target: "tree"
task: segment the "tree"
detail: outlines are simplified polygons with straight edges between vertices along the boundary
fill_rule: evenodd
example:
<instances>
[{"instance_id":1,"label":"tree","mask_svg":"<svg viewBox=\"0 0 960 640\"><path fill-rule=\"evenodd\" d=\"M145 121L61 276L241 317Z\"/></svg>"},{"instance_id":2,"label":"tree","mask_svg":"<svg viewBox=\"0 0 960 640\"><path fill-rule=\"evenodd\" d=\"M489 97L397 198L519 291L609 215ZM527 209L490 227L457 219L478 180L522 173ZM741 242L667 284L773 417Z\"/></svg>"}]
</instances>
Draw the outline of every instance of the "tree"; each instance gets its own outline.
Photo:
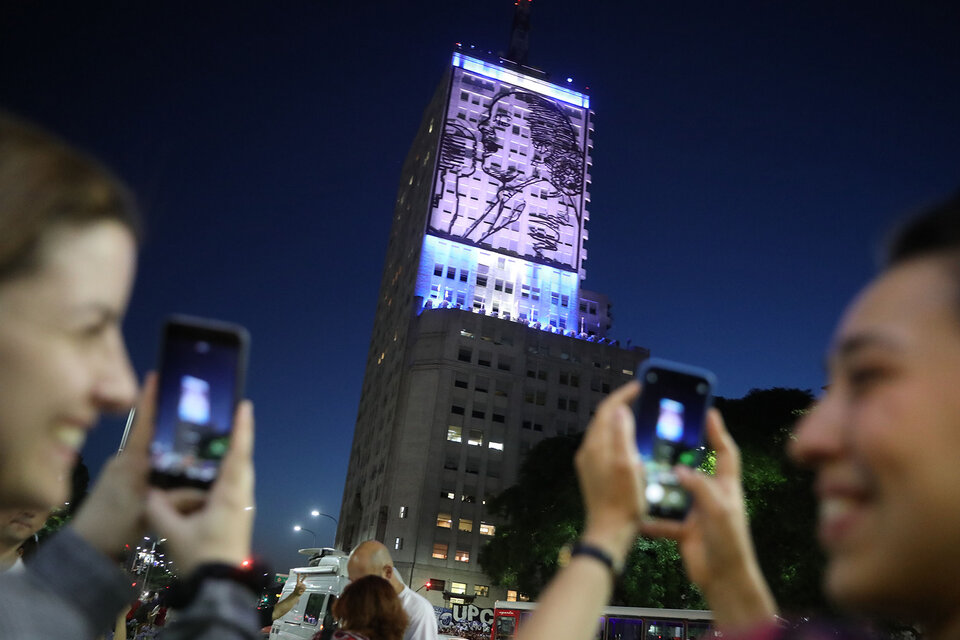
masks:
<instances>
[{"instance_id":1,"label":"tree","mask_svg":"<svg viewBox=\"0 0 960 640\"><path fill-rule=\"evenodd\" d=\"M785 611L803 611L824 605L819 589L819 577L822 560L811 541L816 512L807 474L792 467L783 451L795 423L812 401L810 392L791 389L752 390L745 398L729 400L720 397L716 401L742 451L745 494L757 550L765 575ZM495 584L517 588L534 599L558 568L557 557L562 546L575 540L583 530L583 508L572 460L581 438L565 436L543 440L529 451L521 467L517 485L509 488L491 501L491 507L502 519L493 540L480 551L479 562ZM627 560L625 571L615 590L613 604L632 606L699 608L706 606L700 591L686 579L677 547L672 541L639 539ZM703 467L710 469L714 458L708 455Z\"/></svg>"}]
</instances>

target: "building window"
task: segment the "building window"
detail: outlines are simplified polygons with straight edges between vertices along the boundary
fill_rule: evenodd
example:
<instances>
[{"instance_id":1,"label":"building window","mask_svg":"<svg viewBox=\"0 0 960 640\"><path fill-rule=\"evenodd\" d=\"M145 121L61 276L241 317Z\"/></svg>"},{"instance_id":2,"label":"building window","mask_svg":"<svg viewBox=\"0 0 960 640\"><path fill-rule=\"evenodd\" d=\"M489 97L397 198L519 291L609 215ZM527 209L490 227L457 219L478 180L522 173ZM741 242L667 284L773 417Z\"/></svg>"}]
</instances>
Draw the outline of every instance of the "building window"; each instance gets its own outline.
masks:
<instances>
[{"instance_id":1,"label":"building window","mask_svg":"<svg viewBox=\"0 0 960 640\"><path fill-rule=\"evenodd\" d=\"M481 522L479 527L479 531L481 535L495 535L495 525L485 522Z\"/></svg>"},{"instance_id":2,"label":"building window","mask_svg":"<svg viewBox=\"0 0 960 640\"><path fill-rule=\"evenodd\" d=\"M444 464L444 468L450 470L457 470L459 467L459 454L448 453L445 459Z\"/></svg>"},{"instance_id":3,"label":"building window","mask_svg":"<svg viewBox=\"0 0 960 640\"><path fill-rule=\"evenodd\" d=\"M447 559L448 545L444 543L435 543L433 547L432 557L438 559ZM515 597L513 601L516 601Z\"/></svg>"},{"instance_id":4,"label":"building window","mask_svg":"<svg viewBox=\"0 0 960 640\"><path fill-rule=\"evenodd\" d=\"M476 285L479 287L486 287L487 285L487 276L478 274L476 278Z\"/></svg>"},{"instance_id":5,"label":"building window","mask_svg":"<svg viewBox=\"0 0 960 640\"><path fill-rule=\"evenodd\" d=\"M440 495L441 499L451 499L451 500L455 498L455 492L446 490L441 490Z\"/></svg>"},{"instance_id":6,"label":"building window","mask_svg":"<svg viewBox=\"0 0 960 640\"><path fill-rule=\"evenodd\" d=\"M451 584L450 593L455 594L461 595L466 594L466 583L452 582Z\"/></svg>"},{"instance_id":7,"label":"building window","mask_svg":"<svg viewBox=\"0 0 960 640\"><path fill-rule=\"evenodd\" d=\"M505 288L504 290L506 294L513 294L513 283L509 282L505 282Z\"/></svg>"},{"instance_id":8,"label":"building window","mask_svg":"<svg viewBox=\"0 0 960 640\"><path fill-rule=\"evenodd\" d=\"M492 353L490 352L481 351L478 356L478 365L483 366L490 367L492 359Z\"/></svg>"},{"instance_id":9,"label":"building window","mask_svg":"<svg viewBox=\"0 0 960 640\"><path fill-rule=\"evenodd\" d=\"M448 513L439 513L437 517L437 521L436 526L442 528L452 528L452 516Z\"/></svg>"},{"instance_id":10,"label":"building window","mask_svg":"<svg viewBox=\"0 0 960 640\"><path fill-rule=\"evenodd\" d=\"M474 595L481 597L489 597L489 586L485 585L476 584L474 588Z\"/></svg>"},{"instance_id":11,"label":"building window","mask_svg":"<svg viewBox=\"0 0 960 640\"><path fill-rule=\"evenodd\" d=\"M505 415L496 413L492 413L492 421L498 423L505 423Z\"/></svg>"},{"instance_id":12,"label":"building window","mask_svg":"<svg viewBox=\"0 0 960 640\"><path fill-rule=\"evenodd\" d=\"M454 560L460 562L468 563L470 559L470 555L468 551L461 550L457 550Z\"/></svg>"},{"instance_id":13,"label":"building window","mask_svg":"<svg viewBox=\"0 0 960 640\"><path fill-rule=\"evenodd\" d=\"M487 393L489 389L490 382L488 378L480 376L476 377L474 385L475 391L483 393Z\"/></svg>"},{"instance_id":14,"label":"building window","mask_svg":"<svg viewBox=\"0 0 960 640\"><path fill-rule=\"evenodd\" d=\"M475 429L470 429L467 444L474 446L482 446L483 440L483 434L481 430Z\"/></svg>"},{"instance_id":15,"label":"building window","mask_svg":"<svg viewBox=\"0 0 960 640\"><path fill-rule=\"evenodd\" d=\"M472 349L460 347L458 354L458 360L465 362L470 362L472 357Z\"/></svg>"},{"instance_id":16,"label":"building window","mask_svg":"<svg viewBox=\"0 0 960 640\"><path fill-rule=\"evenodd\" d=\"M451 413L455 414L456 415L464 415L465 413L465 408L461 406L457 405L452 405L451 408Z\"/></svg>"},{"instance_id":17,"label":"building window","mask_svg":"<svg viewBox=\"0 0 960 640\"><path fill-rule=\"evenodd\" d=\"M474 495L467 494L463 494L461 497L461 501L464 503L469 503L471 504L476 502L476 499Z\"/></svg>"},{"instance_id":18,"label":"building window","mask_svg":"<svg viewBox=\"0 0 960 640\"><path fill-rule=\"evenodd\" d=\"M446 277L449 279L455 279L456 275L456 270L453 266L448 266L447 268Z\"/></svg>"},{"instance_id":19,"label":"building window","mask_svg":"<svg viewBox=\"0 0 960 640\"><path fill-rule=\"evenodd\" d=\"M457 377L454 382L454 386L458 388L464 388L464 389L468 388L468 381L459 377Z\"/></svg>"},{"instance_id":20,"label":"building window","mask_svg":"<svg viewBox=\"0 0 960 640\"><path fill-rule=\"evenodd\" d=\"M461 518L459 521L458 528L459 531L468 532L472 532L473 528L473 520Z\"/></svg>"},{"instance_id":21,"label":"building window","mask_svg":"<svg viewBox=\"0 0 960 640\"><path fill-rule=\"evenodd\" d=\"M453 442L460 443L462 440L462 427L454 425L449 425L447 432L447 440Z\"/></svg>"},{"instance_id":22,"label":"building window","mask_svg":"<svg viewBox=\"0 0 960 640\"><path fill-rule=\"evenodd\" d=\"M401 506L399 510L399 518L404 520L407 516L407 507L405 506Z\"/></svg>"},{"instance_id":23,"label":"building window","mask_svg":"<svg viewBox=\"0 0 960 640\"><path fill-rule=\"evenodd\" d=\"M439 277L443 275L443 265L439 263L435 263L434 275Z\"/></svg>"},{"instance_id":24,"label":"building window","mask_svg":"<svg viewBox=\"0 0 960 640\"><path fill-rule=\"evenodd\" d=\"M498 442L490 441L489 444L489 448L494 450L503 451L503 444L502 442Z\"/></svg>"},{"instance_id":25,"label":"building window","mask_svg":"<svg viewBox=\"0 0 960 640\"><path fill-rule=\"evenodd\" d=\"M468 281L468 270L466 269L461 269L460 271L459 280L464 283Z\"/></svg>"},{"instance_id":26,"label":"building window","mask_svg":"<svg viewBox=\"0 0 960 640\"><path fill-rule=\"evenodd\" d=\"M395 550L401 550L403 547L403 538L401 537L396 537L394 546Z\"/></svg>"},{"instance_id":27,"label":"building window","mask_svg":"<svg viewBox=\"0 0 960 640\"><path fill-rule=\"evenodd\" d=\"M498 369L500 370L509 372L512 368L512 358L502 356L498 360Z\"/></svg>"},{"instance_id":28,"label":"building window","mask_svg":"<svg viewBox=\"0 0 960 640\"><path fill-rule=\"evenodd\" d=\"M476 409L472 410L472 416L473 418L484 419L485 417L485 412L480 410Z\"/></svg>"},{"instance_id":29,"label":"building window","mask_svg":"<svg viewBox=\"0 0 960 640\"><path fill-rule=\"evenodd\" d=\"M507 602L518 602L518 592L515 590L507 590ZM444 548L447 546L443 544Z\"/></svg>"}]
</instances>

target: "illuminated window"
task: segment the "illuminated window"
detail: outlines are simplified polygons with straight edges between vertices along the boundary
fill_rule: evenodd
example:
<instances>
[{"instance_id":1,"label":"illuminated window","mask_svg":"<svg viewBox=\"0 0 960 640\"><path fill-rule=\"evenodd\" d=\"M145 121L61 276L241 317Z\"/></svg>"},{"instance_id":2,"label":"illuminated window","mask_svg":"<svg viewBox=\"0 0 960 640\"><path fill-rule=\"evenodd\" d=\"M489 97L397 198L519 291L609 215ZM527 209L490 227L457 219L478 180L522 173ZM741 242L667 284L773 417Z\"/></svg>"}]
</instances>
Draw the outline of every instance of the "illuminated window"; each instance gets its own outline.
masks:
<instances>
[{"instance_id":1,"label":"illuminated window","mask_svg":"<svg viewBox=\"0 0 960 640\"><path fill-rule=\"evenodd\" d=\"M403 519L407 517L407 507L405 506L401 506L399 510L399 518Z\"/></svg>"},{"instance_id":2,"label":"illuminated window","mask_svg":"<svg viewBox=\"0 0 960 640\"><path fill-rule=\"evenodd\" d=\"M461 518L459 521L458 530L465 532L472 532L473 528L473 521L469 519L465 519Z\"/></svg>"},{"instance_id":3,"label":"illuminated window","mask_svg":"<svg viewBox=\"0 0 960 640\"><path fill-rule=\"evenodd\" d=\"M460 443L462 440L462 427L454 425L449 425L447 432L447 439L448 441Z\"/></svg>"},{"instance_id":4,"label":"illuminated window","mask_svg":"<svg viewBox=\"0 0 960 640\"><path fill-rule=\"evenodd\" d=\"M498 442L490 441L489 444L489 448L494 450L503 451L503 444L502 442Z\"/></svg>"},{"instance_id":5,"label":"illuminated window","mask_svg":"<svg viewBox=\"0 0 960 640\"><path fill-rule=\"evenodd\" d=\"M455 555L455 561L467 563L469 562L470 556L468 551L458 550Z\"/></svg>"},{"instance_id":6,"label":"illuminated window","mask_svg":"<svg viewBox=\"0 0 960 640\"><path fill-rule=\"evenodd\" d=\"M632 369L628 369L624 368L623 370L622 368L622 373L625 375L631 376L634 375L634 371Z\"/></svg>"},{"instance_id":7,"label":"illuminated window","mask_svg":"<svg viewBox=\"0 0 960 640\"><path fill-rule=\"evenodd\" d=\"M443 499L454 499L455 495L454 491L442 490L440 493L440 497Z\"/></svg>"},{"instance_id":8,"label":"illuminated window","mask_svg":"<svg viewBox=\"0 0 960 640\"><path fill-rule=\"evenodd\" d=\"M448 545L444 543L435 543L433 547L432 557L438 559L447 559Z\"/></svg>"},{"instance_id":9,"label":"illuminated window","mask_svg":"<svg viewBox=\"0 0 960 640\"><path fill-rule=\"evenodd\" d=\"M461 595L466 594L466 583L452 582L451 584L450 593Z\"/></svg>"},{"instance_id":10,"label":"illuminated window","mask_svg":"<svg viewBox=\"0 0 960 640\"><path fill-rule=\"evenodd\" d=\"M474 495L468 494L463 494L461 497L461 501L464 503L475 503L476 499Z\"/></svg>"},{"instance_id":11,"label":"illuminated window","mask_svg":"<svg viewBox=\"0 0 960 640\"><path fill-rule=\"evenodd\" d=\"M482 446L483 438L483 434L481 430L475 429L470 429L469 436L467 443L468 445L477 446Z\"/></svg>"},{"instance_id":12,"label":"illuminated window","mask_svg":"<svg viewBox=\"0 0 960 640\"><path fill-rule=\"evenodd\" d=\"M515 590L508 590L507 593L507 601L510 602L517 602L518 600L518 592Z\"/></svg>"},{"instance_id":13,"label":"illuminated window","mask_svg":"<svg viewBox=\"0 0 960 640\"><path fill-rule=\"evenodd\" d=\"M436 526L442 528L452 528L452 516L448 513L439 513L437 517L437 521Z\"/></svg>"},{"instance_id":14,"label":"illuminated window","mask_svg":"<svg viewBox=\"0 0 960 640\"><path fill-rule=\"evenodd\" d=\"M479 527L479 531L481 535L489 535L491 536L495 534L495 525L485 522L481 522Z\"/></svg>"},{"instance_id":15,"label":"illuminated window","mask_svg":"<svg viewBox=\"0 0 960 640\"><path fill-rule=\"evenodd\" d=\"M474 588L474 595L481 597L489 597L489 586L477 584Z\"/></svg>"},{"instance_id":16,"label":"illuminated window","mask_svg":"<svg viewBox=\"0 0 960 640\"><path fill-rule=\"evenodd\" d=\"M521 602L527 602L529 601L529 597L527 594L521 593L518 596L518 600Z\"/></svg>"},{"instance_id":17,"label":"illuminated window","mask_svg":"<svg viewBox=\"0 0 960 640\"><path fill-rule=\"evenodd\" d=\"M395 540L395 550L401 550L403 547L403 538L401 537L396 537Z\"/></svg>"}]
</instances>

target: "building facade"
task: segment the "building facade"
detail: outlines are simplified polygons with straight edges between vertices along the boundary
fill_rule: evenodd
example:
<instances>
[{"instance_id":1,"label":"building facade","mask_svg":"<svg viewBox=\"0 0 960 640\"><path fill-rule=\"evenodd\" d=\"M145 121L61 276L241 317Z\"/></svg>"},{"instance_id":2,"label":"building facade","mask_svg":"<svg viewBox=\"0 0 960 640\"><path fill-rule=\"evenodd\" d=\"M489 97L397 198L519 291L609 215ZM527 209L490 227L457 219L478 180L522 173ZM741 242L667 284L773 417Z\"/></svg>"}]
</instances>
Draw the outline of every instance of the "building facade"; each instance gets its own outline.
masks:
<instances>
[{"instance_id":1,"label":"building facade","mask_svg":"<svg viewBox=\"0 0 960 640\"><path fill-rule=\"evenodd\" d=\"M590 198L593 115L586 95L546 81L542 72L503 60L489 61L458 50L429 105L402 170L342 503L337 542L344 550L373 537L387 545L403 578L416 590L429 581L440 588L423 592L436 606L467 601L481 608L520 594L492 585L477 563L479 551L499 524L487 508L487 499L515 483L525 452L543 437L581 432L601 397L632 377L648 351L641 348L624 349L606 335L611 326L610 303L603 294L582 290Z\"/></svg>"}]
</instances>

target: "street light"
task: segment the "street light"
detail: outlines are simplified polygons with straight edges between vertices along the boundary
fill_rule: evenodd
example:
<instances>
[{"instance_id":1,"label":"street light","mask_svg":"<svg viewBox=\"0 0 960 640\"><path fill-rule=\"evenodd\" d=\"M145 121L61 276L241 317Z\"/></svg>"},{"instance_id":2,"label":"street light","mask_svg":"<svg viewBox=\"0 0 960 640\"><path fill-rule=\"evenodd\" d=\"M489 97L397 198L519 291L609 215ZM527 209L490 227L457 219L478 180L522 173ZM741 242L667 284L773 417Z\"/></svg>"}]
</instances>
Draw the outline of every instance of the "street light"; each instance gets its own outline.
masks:
<instances>
[{"instance_id":1,"label":"street light","mask_svg":"<svg viewBox=\"0 0 960 640\"><path fill-rule=\"evenodd\" d=\"M328 514L323 513L316 509L311 511L310 515L314 517L318 517L322 516L331 519L334 523L334 524L338 526L338 520L334 517Z\"/></svg>"},{"instance_id":2,"label":"street light","mask_svg":"<svg viewBox=\"0 0 960 640\"><path fill-rule=\"evenodd\" d=\"M292 528L297 532L304 531L310 533L313 537L313 547L317 547L316 538L316 533L309 529L304 528L299 525L296 525Z\"/></svg>"}]
</instances>

